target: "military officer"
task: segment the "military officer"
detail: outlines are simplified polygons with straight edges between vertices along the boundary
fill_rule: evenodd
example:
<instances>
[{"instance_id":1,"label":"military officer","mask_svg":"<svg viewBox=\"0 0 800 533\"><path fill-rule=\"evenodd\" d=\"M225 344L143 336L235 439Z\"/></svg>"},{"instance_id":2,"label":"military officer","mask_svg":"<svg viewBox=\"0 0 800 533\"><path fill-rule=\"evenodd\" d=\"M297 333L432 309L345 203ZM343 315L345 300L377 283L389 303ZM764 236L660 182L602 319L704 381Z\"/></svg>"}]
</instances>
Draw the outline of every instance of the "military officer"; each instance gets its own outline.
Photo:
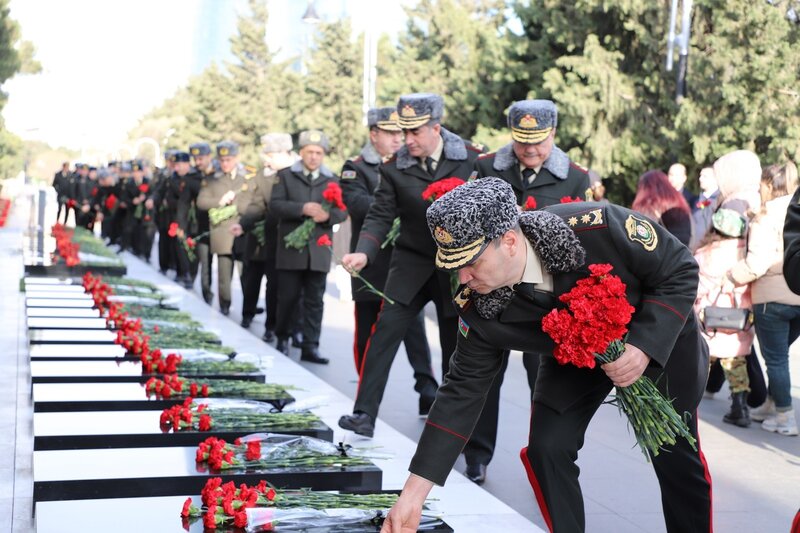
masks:
<instances>
[{"instance_id":1,"label":"military officer","mask_svg":"<svg viewBox=\"0 0 800 533\"><path fill-rule=\"evenodd\" d=\"M450 281L447 274L435 271L434 262L436 247L425 225L425 211L430 202L422 198L423 191L438 179L452 177L468 180L479 151L440 125L444 109L443 100L440 95L420 93L401 96L397 106L399 124L405 135L405 144L392 159L380 166L381 180L361 231L355 252L344 256L342 263L347 269L359 271L375 260L396 216L400 218L400 235L396 241L385 289L386 295L396 303L384 306L378 318L366 352L353 413L340 418L339 426L365 436L373 436L374 425L393 359L410 323L430 300L437 308L443 375L455 346L458 325L451 301ZM418 411L424 414L429 410L433 390L421 392Z\"/></svg>"},{"instance_id":2,"label":"military officer","mask_svg":"<svg viewBox=\"0 0 800 533\"><path fill-rule=\"evenodd\" d=\"M164 153L165 166L154 174L154 178L150 186L149 196L146 201L146 207L154 213L155 221L159 236L158 248L159 260L159 270L165 276L169 270L176 268L176 259L174 255L174 248L171 244L171 239L168 234L170 221L165 200L164 189L174 172L174 157L178 150L170 149Z\"/></svg>"},{"instance_id":3,"label":"military officer","mask_svg":"<svg viewBox=\"0 0 800 533\"><path fill-rule=\"evenodd\" d=\"M206 179L197 198L197 207L202 210L207 210L211 219L210 241L211 253L217 256L218 290L220 311L228 316L231 302L231 285L234 264L233 251L235 237L230 230L230 226L239 222L239 218L245 211L252 197L252 179L256 174L238 163L239 145L231 141L222 141L217 146L217 157L219 164L219 169L211 179ZM235 206L235 213L214 225L212 209L220 209L229 206Z\"/></svg>"},{"instance_id":4,"label":"military officer","mask_svg":"<svg viewBox=\"0 0 800 533\"><path fill-rule=\"evenodd\" d=\"M173 155L173 175L167 179L165 184L160 190L167 208L163 211L164 216L169 220L169 224L177 223L180 235L173 236L167 235L172 250L172 254L176 260L176 274L175 281L181 284L186 288L192 288L193 282L190 272L191 264L188 253L182 241L192 235L190 216L192 198L189 190L190 184L194 179L192 172L190 155L186 152L176 151Z\"/></svg>"},{"instance_id":5,"label":"military officer","mask_svg":"<svg viewBox=\"0 0 800 533\"><path fill-rule=\"evenodd\" d=\"M67 202L68 198L67 195L69 184L69 180L71 173L69 169L69 162L64 162L60 170L54 174L52 185L55 190L58 204L57 216L56 221L59 222L60 220L62 209L64 210L64 224L66 224L68 213Z\"/></svg>"},{"instance_id":6,"label":"military officer","mask_svg":"<svg viewBox=\"0 0 800 533\"><path fill-rule=\"evenodd\" d=\"M508 120L512 141L495 152L479 156L475 166L477 177L494 176L501 178L512 186L518 205L531 209L557 204L565 197L582 200L589 199L592 193L588 171L572 162L569 158L555 143L558 114L556 105L551 100L525 100L513 103L509 109ZM492 458L496 442L500 390L507 364L507 359L489 395L480 419L464 452L466 463L465 476L480 485L485 479L487 466ZM531 392L534 391L539 363L539 355L534 353L524 353L522 358Z\"/></svg>"},{"instance_id":7,"label":"military officer","mask_svg":"<svg viewBox=\"0 0 800 533\"><path fill-rule=\"evenodd\" d=\"M345 162L341 176L341 185L351 221L352 229L350 251L355 251L361 229L379 183L379 165L393 156L403 144L402 131L398 123L397 110L393 107L371 108L367 115L369 138L358 157ZM368 289L358 277L352 277L352 294L355 305L355 330L354 357L356 373L360 375L368 339L378 315L383 300ZM415 375L415 391L420 392L434 390L438 385L432 373L431 357L424 324L424 315L421 311L410 323L403 341ZM388 274L393 246L386 244L378 253L374 261L360 272L361 276L379 290L383 290Z\"/></svg>"},{"instance_id":8,"label":"military officer","mask_svg":"<svg viewBox=\"0 0 800 533\"><path fill-rule=\"evenodd\" d=\"M292 139L288 133L271 133L261 136L263 169L255 178L255 188L252 200L245 214L241 217L240 224L231 227L235 236L247 232L247 241L245 255L249 264L243 290L242 326L248 328L258 311L257 307L262 279L266 276L266 311L265 332L262 338L265 342L272 342L275 338L275 329L277 321L277 305L278 285L275 258L277 242L277 219L270 209L270 205L273 187L277 180L277 171L290 166L297 160L292 153Z\"/></svg>"},{"instance_id":9,"label":"military officer","mask_svg":"<svg viewBox=\"0 0 800 533\"><path fill-rule=\"evenodd\" d=\"M462 186L433 204L428 211L428 225L438 244L437 267L458 273L461 286L454 300L460 316L458 346L423 431L403 492L384 524L383 533L402 531L418 523L420 506L433 484L442 485L481 412L484 398L502 364L504 348L550 354L554 343L541 329L541 318L559 305L557 297L573 288L577 281L588 276L588 265L607 263L626 286L626 297L635 310L630 322L625 352L614 362L590 369L558 364L554 357L543 357L531 415L529 444L520 454L544 518L551 531L583 532L585 523L576 461L589 421L614 386L627 387L643 374L651 376L679 413L689 412L687 423L693 436L697 437L696 407L701 399L707 375L708 351L692 309L698 281L698 267L687 248L663 228L627 209L609 204L571 203L519 214L513 188L501 179L485 178ZM666 529L671 532L711 531L711 479L698 441L696 450L681 437L651 460L661 488Z\"/></svg>"},{"instance_id":10,"label":"military officer","mask_svg":"<svg viewBox=\"0 0 800 533\"><path fill-rule=\"evenodd\" d=\"M294 324L295 308L298 304L298 295L302 289L303 325L303 335L301 349L301 361L327 365L328 360L320 355L318 347L323 313L323 297L332 254L330 246L319 246L316 241L325 234L331 240L333 225L343 222L348 214L337 206L323 207L323 193L330 183L338 183L338 178L322 163L329 146L327 137L319 130L307 130L299 135L300 160L278 172L272 192L272 210L278 220L278 236L276 246L276 265L279 272L278 301L278 312L276 330L278 350L289 355L289 339ZM307 245L301 249L286 246L285 237L309 219L313 220L315 224Z\"/></svg>"},{"instance_id":11,"label":"military officer","mask_svg":"<svg viewBox=\"0 0 800 533\"><path fill-rule=\"evenodd\" d=\"M209 304L213 301L214 294L212 290L212 271L211 264L212 256L210 252L209 237L210 227L208 211L197 208L196 201L203 181L212 178L216 170L212 156L210 144L204 142L193 143L189 148L189 152L193 160L194 168L192 175L194 179L190 181L190 188L191 196L196 212L197 234L201 236L196 239L196 245L195 252L197 259L192 268L192 280L197 274L198 266L201 280L201 291L205 302Z\"/></svg>"}]
</instances>

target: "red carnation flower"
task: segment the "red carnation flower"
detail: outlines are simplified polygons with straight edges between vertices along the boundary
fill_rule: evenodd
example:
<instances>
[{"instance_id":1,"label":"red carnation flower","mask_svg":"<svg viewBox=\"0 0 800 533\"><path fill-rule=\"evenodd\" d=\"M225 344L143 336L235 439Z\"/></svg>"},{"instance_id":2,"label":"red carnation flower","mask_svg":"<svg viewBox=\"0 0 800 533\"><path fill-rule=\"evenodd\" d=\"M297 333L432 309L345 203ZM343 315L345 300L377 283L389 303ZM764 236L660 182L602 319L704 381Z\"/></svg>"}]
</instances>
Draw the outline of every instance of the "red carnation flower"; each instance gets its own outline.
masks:
<instances>
[{"instance_id":1,"label":"red carnation flower","mask_svg":"<svg viewBox=\"0 0 800 533\"><path fill-rule=\"evenodd\" d=\"M323 247L327 247L332 246L332 242L328 235L327 234L323 234L323 235L319 237L317 241L317 245Z\"/></svg>"},{"instance_id":2,"label":"red carnation flower","mask_svg":"<svg viewBox=\"0 0 800 533\"><path fill-rule=\"evenodd\" d=\"M343 202L342 195L342 191L337 182L329 182L322 194L324 200L331 205L341 210L346 210L346 206Z\"/></svg>"},{"instance_id":3,"label":"red carnation flower","mask_svg":"<svg viewBox=\"0 0 800 533\"><path fill-rule=\"evenodd\" d=\"M138 185L138 188L140 192L140 193L145 194L149 191L149 185L145 183Z\"/></svg>"},{"instance_id":4,"label":"red carnation flower","mask_svg":"<svg viewBox=\"0 0 800 533\"><path fill-rule=\"evenodd\" d=\"M177 222L173 222L169 225L168 232L168 236L171 237L176 237L178 232L179 227Z\"/></svg>"},{"instance_id":5,"label":"red carnation flower","mask_svg":"<svg viewBox=\"0 0 800 533\"><path fill-rule=\"evenodd\" d=\"M576 197L565 196L560 199L560 203L573 203L580 202L584 201L580 198Z\"/></svg>"},{"instance_id":6,"label":"red carnation flower","mask_svg":"<svg viewBox=\"0 0 800 533\"><path fill-rule=\"evenodd\" d=\"M108 211L112 211L115 207L117 203L117 198L114 194L110 194L106 199L104 205L105 203L105 206Z\"/></svg>"},{"instance_id":7,"label":"red carnation flower","mask_svg":"<svg viewBox=\"0 0 800 533\"><path fill-rule=\"evenodd\" d=\"M466 182L458 177L449 177L435 182L430 185L423 191L421 196L425 200L432 202L440 198L445 194Z\"/></svg>"},{"instance_id":8,"label":"red carnation flower","mask_svg":"<svg viewBox=\"0 0 800 533\"><path fill-rule=\"evenodd\" d=\"M537 205L536 201L534 197L529 196L526 200L523 206L523 211L527 211L534 210L536 209Z\"/></svg>"}]
</instances>

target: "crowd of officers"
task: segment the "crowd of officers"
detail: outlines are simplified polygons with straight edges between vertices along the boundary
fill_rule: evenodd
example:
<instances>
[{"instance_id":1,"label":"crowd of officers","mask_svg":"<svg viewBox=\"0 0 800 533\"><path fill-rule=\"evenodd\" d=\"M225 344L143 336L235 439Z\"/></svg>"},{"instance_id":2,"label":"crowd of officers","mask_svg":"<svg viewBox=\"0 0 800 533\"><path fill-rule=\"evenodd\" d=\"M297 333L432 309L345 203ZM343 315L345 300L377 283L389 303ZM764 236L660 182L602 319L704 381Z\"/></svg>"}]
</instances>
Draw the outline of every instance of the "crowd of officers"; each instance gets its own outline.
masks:
<instances>
[{"instance_id":1,"label":"crowd of officers","mask_svg":"<svg viewBox=\"0 0 800 533\"><path fill-rule=\"evenodd\" d=\"M441 126L444 108L441 96L427 93L401 96L396 107L375 108L368 112L367 140L360 154L346 162L338 174L323 164L330 143L322 131L303 131L295 144L288 133L270 133L263 136L260 169L243 165L238 161L238 146L231 141L192 144L187 151L168 151L164 168L151 168L145 161L112 162L100 170L80 163L72 173L66 163L53 182L59 201L59 217L74 211L76 224L90 229L98 222L107 241L148 261L157 232L159 271L175 271L175 280L192 288L199 273L204 300L213 303L211 259L216 255L218 304L223 314L230 313L232 268L238 268L243 290L242 327L249 327L257 313L261 283L266 276L266 330L262 338L287 355L291 346L300 347L302 361L325 364L329 361L318 353L325 282L332 260L331 246L317 246L320 236L332 237L333 227L350 217L353 229L350 253L341 261L347 270L356 271L394 302L391 306L353 277L355 308L354 358L359 384L353 414L341 418L340 426L371 437L390 368L400 343L404 342L414 373L420 416L427 416L437 389L422 314L425 304L431 301L437 309L443 376L456 345L459 324L452 300L451 276L435 268L436 245L426 225L426 211L431 202L422 198L422 191L437 180L456 177L466 181L496 175L512 186L519 205L539 208L558 203L564 197L591 198L592 188L588 171L574 164L555 144L557 109L551 101L530 100L513 103L507 116L512 141L492 154ZM501 372L489 397L482 418L465 449L468 477L481 484L494 451ZM299 250L285 246L284 237L311 218L315 225L307 246ZM346 211L324 202L323 193L331 182L341 185ZM537 354L524 354L532 389L539 363ZM212 223L214 211L235 205L234 216ZM387 239L398 219L400 232L392 245Z\"/></svg>"}]
</instances>

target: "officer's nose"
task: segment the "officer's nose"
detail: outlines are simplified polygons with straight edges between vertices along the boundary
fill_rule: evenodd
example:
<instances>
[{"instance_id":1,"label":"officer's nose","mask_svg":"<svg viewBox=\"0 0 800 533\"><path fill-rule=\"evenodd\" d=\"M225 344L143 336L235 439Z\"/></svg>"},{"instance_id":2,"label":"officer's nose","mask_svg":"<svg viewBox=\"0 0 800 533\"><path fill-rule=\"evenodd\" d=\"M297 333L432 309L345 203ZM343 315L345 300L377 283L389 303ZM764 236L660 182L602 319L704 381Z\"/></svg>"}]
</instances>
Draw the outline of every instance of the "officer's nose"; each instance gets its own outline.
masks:
<instances>
[{"instance_id":1,"label":"officer's nose","mask_svg":"<svg viewBox=\"0 0 800 533\"><path fill-rule=\"evenodd\" d=\"M463 268L458 270L458 275L459 283L461 284L465 284L474 278L473 277L467 268Z\"/></svg>"}]
</instances>

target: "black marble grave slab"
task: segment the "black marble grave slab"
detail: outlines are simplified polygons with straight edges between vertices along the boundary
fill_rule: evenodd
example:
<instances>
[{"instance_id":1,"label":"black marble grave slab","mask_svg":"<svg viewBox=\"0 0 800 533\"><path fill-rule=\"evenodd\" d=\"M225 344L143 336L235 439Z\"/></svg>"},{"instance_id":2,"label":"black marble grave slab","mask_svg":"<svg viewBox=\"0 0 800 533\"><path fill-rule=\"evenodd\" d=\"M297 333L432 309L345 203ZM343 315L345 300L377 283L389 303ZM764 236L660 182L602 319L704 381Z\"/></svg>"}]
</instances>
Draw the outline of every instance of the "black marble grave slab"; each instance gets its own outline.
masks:
<instances>
[{"instance_id":1,"label":"black marble grave slab","mask_svg":"<svg viewBox=\"0 0 800 533\"><path fill-rule=\"evenodd\" d=\"M25 273L32 276L49 276L62 278L65 277L78 277L90 272L95 275L123 276L127 274L127 267L123 265L112 265L80 264L70 267L67 266L63 263L52 264L30 263L24 265Z\"/></svg>"},{"instance_id":2,"label":"black marble grave slab","mask_svg":"<svg viewBox=\"0 0 800 533\"><path fill-rule=\"evenodd\" d=\"M86 317L33 317L29 316L27 319L27 329L34 330L44 329L55 330L109 330L105 319L98 317L84 318Z\"/></svg>"},{"instance_id":3,"label":"black marble grave slab","mask_svg":"<svg viewBox=\"0 0 800 533\"><path fill-rule=\"evenodd\" d=\"M141 366L136 360L126 360L124 361L34 361L30 363L32 383L96 383L119 382L145 383L150 377L161 377L157 374L142 375ZM237 373L221 374L207 373L186 375L186 377L197 379L231 379L253 381L265 383L265 374L258 372L252 373Z\"/></svg>"},{"instance_id":4,"label":"black marble grave slab","mask_svg":"<svg viewBox=\"0 0 800 533\"><path fill-rule=\"evenodd\" d=\"M94 308L94 301L89 297L62 298L40 297L26 297L26 307L39 307L84 308Z\"/></svg>"},{"instance_id":5,"label":"black marble grave slab","mask_svg":"<svg viewBox=\"0 0 800 533\"><path fill-rule=\"evenodd\" d=\"M143 385L139 383L37 383L32 386L32 395L35 412L96 411L119 411L162 410L184 402L184 398L156 399L154 396L148 399ZM270 404L279 410L295 400L288 392L261 397L249 397L248 399Z\"/></svg>"},{"instance_id":6,"label":"black marble grave slab","mask_svg":"<svg viewBox=\"0 0 800 533\"><path fill-rule=\"evenodd\" d=\"M188 495L176 496L56 501L41 502L37 505L36 516L36 533L84 533L91 532L140 533L144 531L163 533L201 533L205 531L201 520L192 521L185 526L179 514ZM378 533L381 529L376 526L357 526L349 525L343 529L313 529L314 533ZM451 533L455 531L443 521L432 524L422 523L418 532ZM215 531L219 533L243 533L244 529L219 527ZM202 503L198 495L191 495L195 506L200 507ZM68 519L64 517L80 517L80 520Z\"/></svg>"},{"instance_id":7,"label":"black marble grave slab","mask_svg":"<svg viewBox=\"0 0 800 533\"><path fill-rule=\"evenodd\" d=\"M199 494L209 477L221 476L224 482L231 481L255 485L262 479L266 479L277 488L307 487L316 490L345 490L376 491L381 489L382 471L374 465L331 467L259 469L217 472L201 471L195 461L196 445L184 447L133 448L33 451L33 502L69 499L94 499Z\"/></svg>"},{"instance_id":8,"label":"black marble grave slab","mask_svg":"<svg viewBox=\"0 0 800 533\"><path fill-rule=\"evenodd\" d=\"M30 345L39 344L73 344L77 343L86 344L114 344L117 337L116 333L106 329L102 330L78 330L56 329L38 329L28 331L28 337Z\"/></svg>"},{"instance_id":9,"label":"black marble grave slab","mask_svg":"<svg viewBox=\"0 0 800 533\"><path fill-rule=\"evenodd\" d=\"M32 344L29 348L29 354L31 361L41 360L62 361L79 361L83 360L98 361L115 361L121 359L138 359L138 357L130 357L126 355L126 350L121 346L114 344L86 344L79 342L72 344Z\"/></svg>"},{"instance_id":10,"label":"black marble grave slab","mask_svg":"<svg viewBox=\"0 0 800 533\"><path fill-rule=\"evenodd\" d=\"M42 307L28 307L26 310L27 317L32 318L46 318L50 317L65 318L99 318L100 316L99 310L92 308L64 308Z\"/></svg>"},{"instance_id":11,"label":"black marble grave slab","mask_svg":"<svg viewBox=\"0 0 800 533\"><path fill-rule=\"evenodd\" d=\"M183 431L166 433L160 429L160 411L112 411L88 412L38 412L33 414L34 440L34 450L147 447L195 446L211 435L231 442L240 436L260 432L252 429L236 430L214 430L209 432ZM333 430L321 422L317 425L308 429L272 428L268 432L315 437L329 442L333 440Z\"/></svg>"}]
</instances>

